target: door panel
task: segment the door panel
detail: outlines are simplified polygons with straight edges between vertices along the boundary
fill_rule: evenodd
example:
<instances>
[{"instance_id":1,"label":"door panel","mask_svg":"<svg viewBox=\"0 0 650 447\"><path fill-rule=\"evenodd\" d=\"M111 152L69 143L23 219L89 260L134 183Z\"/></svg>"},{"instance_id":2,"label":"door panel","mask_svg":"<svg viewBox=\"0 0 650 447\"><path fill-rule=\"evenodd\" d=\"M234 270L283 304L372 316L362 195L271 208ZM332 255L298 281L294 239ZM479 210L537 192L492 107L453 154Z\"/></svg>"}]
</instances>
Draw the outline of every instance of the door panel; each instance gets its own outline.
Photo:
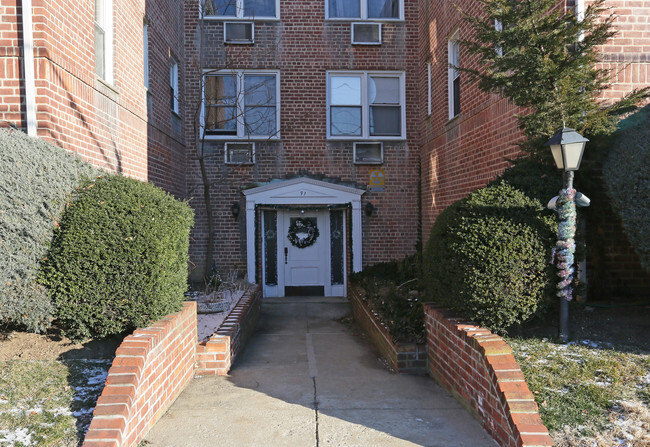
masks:
<instances>
[{"instance_id":1,"label":"door panel","mask_svg":"<svg viewBox=\"0 0 650 447\"><path fill-rule=\"evenodd\" d=\"M285 252L284 266L285 274L285 286L324 286L324 261L325 255L324 251L326 236L323 231L324 219L321 212L311 212L307 213L295 212L287 212L284 217L284 221L282 237L282 242ZM292 244L288 237L289 228L298 218L307 219L319 229L319 235L313 244L307 247L300 248Z\"/></svg>"}]
</instances>

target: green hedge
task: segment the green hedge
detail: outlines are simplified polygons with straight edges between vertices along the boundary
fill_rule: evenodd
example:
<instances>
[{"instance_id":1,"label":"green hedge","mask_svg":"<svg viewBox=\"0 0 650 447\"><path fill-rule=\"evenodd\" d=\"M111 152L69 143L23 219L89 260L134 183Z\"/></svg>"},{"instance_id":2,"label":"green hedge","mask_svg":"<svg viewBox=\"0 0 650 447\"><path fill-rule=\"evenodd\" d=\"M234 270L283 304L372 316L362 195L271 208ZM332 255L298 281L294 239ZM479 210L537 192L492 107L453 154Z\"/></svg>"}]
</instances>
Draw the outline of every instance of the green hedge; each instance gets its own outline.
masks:
<instances>
[{"instance_id":1,"label":"green hedge","mask_svg":"<svg viewBox=\"0 0 650 447\"><path fill-rule=\"evenodd\" d=\"M45 289L36 282L40 261L45 257L55 226L61 217L65 205L75 190L85 179L94 177L98 172L88 164L61 149L41 140L29 137L22 132L16 130L0 129L0 324L22 327L30 331L42 332L50 326L54 309Z\"/></svg>"},{"instance_id":2,"label":"green hedge","mask_svg":"<svg viewBox=\"0 0 650 447\"><path fill-rule=\"evenodd\" d=\"M476 192L450 206L439 215L433 227L423 257L423 286L425 290L426 298L453 309L477 323L497 332L504 332L508 327L526 320L552 299L554 291L552 268L549 264L550 252L554 244L556 220L552 213L546 210L538 200L532 198L502 180Z\"/></svg>"},{"instance_id":3,"label":"green hedge","mask_svg":"<svg viewBox=\"0 0 650 447\"><path fill-rule=\"evenodd\" d=\"M603 173L607 191L614 209L619 215L623 223L623 227L630 243L639 254L641 263L645 270L650 271L650 106L647 106L621 123L621 129L615 136L608 156L603 165Z\"/></svg>"},{"instance_id":4,"label":"green hedge","mask_svg":"<svg viewBox=\"0 0 650 447\"><path fill-rule=\"evenodd\" d=\"M102 337L145 326L151 322L180 309L187 286L187 276L189 233L193 222L193 214L189 206L150 184L119 176L107 176L85 185L77 200L68 207L57 231L42 271L41 282L48 287L56 308L58 323L71 339L85 339L89 337Z\"/></svg>"}]
</instances>

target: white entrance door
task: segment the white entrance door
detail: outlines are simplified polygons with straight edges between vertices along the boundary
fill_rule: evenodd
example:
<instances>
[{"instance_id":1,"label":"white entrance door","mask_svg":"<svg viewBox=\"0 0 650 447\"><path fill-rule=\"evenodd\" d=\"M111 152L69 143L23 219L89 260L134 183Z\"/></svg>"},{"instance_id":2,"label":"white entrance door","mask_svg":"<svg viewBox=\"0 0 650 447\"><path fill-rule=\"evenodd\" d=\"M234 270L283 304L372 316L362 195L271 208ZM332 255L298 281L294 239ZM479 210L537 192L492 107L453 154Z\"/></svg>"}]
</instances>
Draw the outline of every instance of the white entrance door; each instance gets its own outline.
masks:
<instances>
[{"instance_id":1,"label":"white entrance door","mask_svg":"<svg viewBox=\"0 0 650 447\"><path fill-rule=\"evenodd\" d=\"M324 211L308 211L302 212L298 210L284 212L282 222L281 230L278 235L278 247L281 262L280 267L284 274L284 295L326 295L326 276L329 257L328 243L329 239L329 222L328 213ZM299 241L292 243L288 237L290 229L301 223L317 228L319 233L312 245L300 248L300 242L309 236L306 231L297 231L296 235Z\"/></svg>"}]
</instances>

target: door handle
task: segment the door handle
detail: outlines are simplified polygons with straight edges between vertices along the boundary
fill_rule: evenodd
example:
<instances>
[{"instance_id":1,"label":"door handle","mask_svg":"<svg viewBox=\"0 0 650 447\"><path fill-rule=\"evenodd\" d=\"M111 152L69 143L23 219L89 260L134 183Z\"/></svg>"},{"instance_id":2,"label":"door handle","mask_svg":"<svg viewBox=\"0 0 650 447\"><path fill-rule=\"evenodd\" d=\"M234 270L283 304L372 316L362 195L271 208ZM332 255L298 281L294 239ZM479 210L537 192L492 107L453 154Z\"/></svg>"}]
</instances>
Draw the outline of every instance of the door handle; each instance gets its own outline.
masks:
<instances>
[{"instance_id":1,"label":"door handle","mask_svg":"<svg viewBox=\"0 0 650 447\"><path fill-rule=\"evenodd\" d=\"M288 247L284 247L284 250L285 264L289 263L288 262Z\"/></svg>"}]
</instances>

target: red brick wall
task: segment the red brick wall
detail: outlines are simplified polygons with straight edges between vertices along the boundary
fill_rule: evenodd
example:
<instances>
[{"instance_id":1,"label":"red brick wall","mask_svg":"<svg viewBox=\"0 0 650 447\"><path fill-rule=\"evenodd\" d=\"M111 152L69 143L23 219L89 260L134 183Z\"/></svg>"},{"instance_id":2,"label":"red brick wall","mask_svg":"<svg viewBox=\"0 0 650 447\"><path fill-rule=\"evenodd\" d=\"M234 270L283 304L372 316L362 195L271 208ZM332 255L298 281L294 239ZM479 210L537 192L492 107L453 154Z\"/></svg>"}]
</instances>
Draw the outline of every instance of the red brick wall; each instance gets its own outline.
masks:
<instances>
[{"instance_id":1,"label":"red brick wall","mask_svg":"<svg viewBox=\"0 0 650 447\"><path fill-rule=\"evenodd\" d=\"M377 316L364 301L360 293L354 286L349 286L349 296L352 315L355 321L364 331L370 338L373 344L390 366L393 371L397 373L404 373L420 375L426 374L427 366L427 352L426 345L422 344L403 342L394 342L388 329L382 324Z\"/></svg>"},{"instance_id":2,"label":"red brick wall","mask_svg":"<svg viewBox=\"0 0 650 447\"><path fill-rule=\"evenodd\" d=\"M324 1L281 0L281 22L258 22L255 26L255 45L224 45L222 23L218 21L205 21L204 68L280 69L281 89L281 141L257 142L256 164L252 166L234 167L224 165L223 143L210 143L206 146L210 155L208 161L215 213L215 236L216 258L221 269L244 263L244 212L236 222L228 212L232 202L242 200L241 190L243 186L305 171L341 179L365 187L369 182L370 167L353 165L352 142L326 141L326 71L331 70L385 70L406 71L406 86L407 140L402 142L385 142L384 149L386 183L385 192L369 192L364 195L364 203L369 200L377 207L377 213L368 220L364 215L364 264L397 258L414 252L418 214L417 205L418 160L419 154L417 112L418 105L417 0L405 0L405 22L387 22L383 24L384 43L380 46L351 46L349 22L325 21ZM188 193L197 212L191 252L193 262L199 265L204 257L207 226L202 200L203 192L198 170L196 138L188 139ZM186 91L189 111L199 107L198 48L197 13L196 2L186 2L186 57L195 64L188 64ZM185 128L188 136L193 135L193 123L189 119Z\"/></svg>"},{"instance_id":3,"label":"red brick wall","mask_svg":"<svg viewBox=\"0 0 650 447\"><path fill-rule=\"evenodd\" d=\"M151 13L163 39L152 39L152 53L169 53L170 47L177 50L182 61L182 9L172 0L153 0L146 3L114 1L114 58L114 81L111 86L96 78L94 66L94 0L67 2L60 0L33 0L33 9L38 136L81 156L98 167L144 180L151 180L179 195L184 192L183 161L184 145L180 125L176 133L170 130L169 106L163 109L167 116L156 120L149 120L144 84L142 26L145 15ZM0 28L0 87L0 115L1 125L12 123L22 128L26 126L24 114L25 103L21 62L22 38L22 10L19 0L1 0L2 24ZM152 78L167 77L167 87L162 91L154 84L160 96L169 97L169 67L153 67Z\"/></svg>"},{"instance_id":4,"label":"red brick wall","mask_svg":"<svg viewBox=\"0 0 650 447\"><path fill-rule=\"evenodd\" d=\"M133 334L125 338L116 352L116 356L108 373L105 387L97 402L91 423L83 444L84 447L128 447L137 446L149 430L177 397L193 377L195 360L197 333L196 302L186 302L180 312L168 316L148 328L136 330Z\"/></svg>"},{"instance_id":5,"label":"red brick wall","mask_svg":"<svg viewBox=\"0 0 650 447\"><path fill-rule=\"evenodd\" d=\"M479 13L476 0L462 0L458 2L420 2L420 90L424 93L419 97L421 132L422 194L423 243L427 242L431 227L441 211L470 192L483 186L502 172L508 165L504 158L515 158L520 154L515 144L522 138L515 117L515 113L525 113L501 98L480 92L465 74L461 74L461 114L448 121L447 90L447 39L458 28L461 38L469 38L471 32L467 24L463 23L457 7L473 14ZM650 84L649 67L650 35L647 31L650 19L650 5L643 2L623 0L606 2L616 15L615 28L619 33L602 50L603 67L612 70L612 87L603 94L607 98L620 98L625 92ZM644 274L625 240L609 206L594 201L591 208L598 208L599 213L591 213L594 217L588 226L590 244L597 252L595 258L590 251L590 276L596 280L595 298L614 298L625 294L637 297L648 284L648 275ZM432 114L427 116L427 63L432 63ZM461 48L461 63L467 65L475 63ZM607 198L603 195L596 199L607 202ZM570 0L565 2L572 8L574 1ZM580 182L578 173L576 184Z\"/></svg>"},{"instance_id":6,"label":"red brick wall","mask_svg":"<svg viewBox=\"0 0 650 447\"><path fill-rule=\"evenodd\" d=\"M487 330L449 314L445 311L425 304L425 321L430 375L470 409L488 432L502 447L552 446L553 442L538 413L538 408L510 348L503 339Z\"/></svg>"},{"instance_id":7,"label":"red brick wall","mask_svg":"<svg viewBox=\"0 0 650 447\"><path fill-rule=\"evenodd\" d=\"M420 2L420 23L420 92L419 103L421 130L423 226L423 238L426 243L432 225L439 213L448 206L474 190L483 186L506 168L508 164L504 158L515 158L520 152L515 144L521 137L514 114L520 111L505 100L479 91L475 83L470 82L465 74L461 74L461 114L452 119L448 119L447 73L448 63L447 46L449 37L458 29L462 40L470 37L470 26L463 21L457 7L474 15L478 12L478 3L472 0L462 0L458 2ZM427 63L432 65L431 115L427 115L428 105ZM461 49L460 64L472 64L472 59Z\"/></svg>"},{"instance_id":8,"label":"red brick wall","mask_svg":"<svg viewBox=\"0 0 650 447\"><path fill-rule=\"evenodd\" d=\"M219 375L227 375L232 365L252 334L260 317L262 301L262 291L261 286L257 286L253 291L246 293L232 310L209 340L200 342L197 348L197 365L196 376Z\"/></svg>"}]
</instances>

